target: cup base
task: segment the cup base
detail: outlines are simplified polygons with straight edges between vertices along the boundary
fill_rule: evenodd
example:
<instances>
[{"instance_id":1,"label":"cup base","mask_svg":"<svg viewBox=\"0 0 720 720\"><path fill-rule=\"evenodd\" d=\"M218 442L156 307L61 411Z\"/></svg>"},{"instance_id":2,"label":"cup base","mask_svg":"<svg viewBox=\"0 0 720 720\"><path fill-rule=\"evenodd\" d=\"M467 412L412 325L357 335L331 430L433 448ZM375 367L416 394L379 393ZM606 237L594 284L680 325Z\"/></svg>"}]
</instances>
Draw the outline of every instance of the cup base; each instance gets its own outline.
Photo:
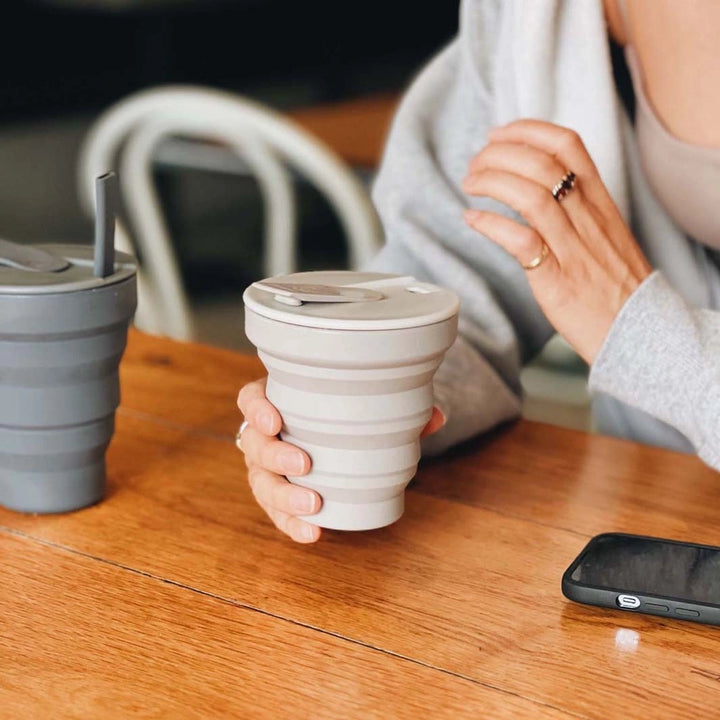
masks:
<instances>
[{"instance_id":1,"label":"cup base","mask_svg":"<svg viewBox=\"0 0 720 720\"><path fill-rule=\"evenodd\" d=\"M316 514L309 516L303 516L303 520L323 528L350 531L360 531L376 529L387 526L395 522L402 516L404 509L404 492L399 495L386 501L369 504L345 503L334 501L324 501L321 510Z\"/></svg>"},{"instance_id":2,"label":"cup base","mask_svg":"<svg viewBox=\"0 0 720 720\"><path fill-rule=\"evenodd\" d=\"M88 467L58 472L40 473L0 470L0 505L11 510L27 513L50 514L74 511L99 502L104 497L105 487L105 463L103 461Z\"/></svg>"}]
</instances>

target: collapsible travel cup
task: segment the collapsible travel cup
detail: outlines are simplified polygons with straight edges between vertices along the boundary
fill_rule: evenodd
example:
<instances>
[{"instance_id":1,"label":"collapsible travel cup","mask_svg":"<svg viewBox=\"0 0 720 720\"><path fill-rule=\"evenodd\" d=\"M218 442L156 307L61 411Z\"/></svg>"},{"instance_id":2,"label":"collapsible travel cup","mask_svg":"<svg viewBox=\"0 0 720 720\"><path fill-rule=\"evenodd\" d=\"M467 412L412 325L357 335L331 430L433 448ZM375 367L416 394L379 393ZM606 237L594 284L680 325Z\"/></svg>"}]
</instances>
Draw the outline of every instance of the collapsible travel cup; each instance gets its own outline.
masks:
<instances>
[{"instance_id":1,"label":"collapsible travel cup","mask_svg":"<svg viewBox=\"0 0 720 720\"><path fill-rule=\"evenodd\" d=\"M103 497L105 483L105 452L114 431L114 414L119 401L118 366L126 344L127 329L136 307L136 263L131 256L113 251L109 234L97 248L75 245L26 246L0 240L0 504L15 510L42 513L64 512L92 504Z\"/></svg>"},{"instance_id":2,"label":"collapsible travel cup","mask_svg":"<svg viewBox=\"0 0 720 720\"><path fill-rule=\"evenodd\" d=\"M268 371L267 396L283 417L282 439L306 450L313 463L309 475L287 478L292 482L316 490L323 499L321 511L306 520L323 527L345 530L366 530L391 524L403 514L405 488L416 472L420 454L419 435L432 414L434 374L456 337L459 301L455 293L407 276L342 271L301 273L275 277L254 284L245 291L246 333Z\"/></svg>"}]
</instances>

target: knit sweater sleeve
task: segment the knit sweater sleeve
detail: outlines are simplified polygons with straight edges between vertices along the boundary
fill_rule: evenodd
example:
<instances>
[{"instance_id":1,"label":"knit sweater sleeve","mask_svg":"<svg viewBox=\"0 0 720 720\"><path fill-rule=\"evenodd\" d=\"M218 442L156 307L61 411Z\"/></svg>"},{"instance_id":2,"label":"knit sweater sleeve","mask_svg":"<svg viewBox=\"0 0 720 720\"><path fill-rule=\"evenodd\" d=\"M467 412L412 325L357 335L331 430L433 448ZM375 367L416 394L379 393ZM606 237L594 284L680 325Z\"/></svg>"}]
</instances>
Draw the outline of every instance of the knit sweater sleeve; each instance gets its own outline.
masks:
<instances>
[{"instance_id":1,"label":"knit sweater sleeve","mask_svg":"<svg viewBox=\"0 0 720 720\"><path fill-rule=\"evenodd\" d=\"M690 307L670 285L662 274L656 271L647 278L626 302L614 323L591 369L590 390L606 393L659 419L678 430L692 442L699 456L709 465L720 471L720 312Z\"/></svg>"}]
</instances>

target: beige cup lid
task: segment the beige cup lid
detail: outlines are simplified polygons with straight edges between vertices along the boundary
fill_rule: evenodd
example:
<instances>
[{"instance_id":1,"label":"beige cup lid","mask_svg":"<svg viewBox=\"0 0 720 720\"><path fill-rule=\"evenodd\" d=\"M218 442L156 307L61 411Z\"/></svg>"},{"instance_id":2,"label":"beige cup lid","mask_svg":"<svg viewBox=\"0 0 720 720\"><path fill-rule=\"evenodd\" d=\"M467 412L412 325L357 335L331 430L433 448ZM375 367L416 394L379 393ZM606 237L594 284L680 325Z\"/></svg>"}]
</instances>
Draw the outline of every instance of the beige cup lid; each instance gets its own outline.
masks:
<instances>
[{"instance_id":1,"label":"beige cup lid","mask_svg":"<svg viewBox=\"0 0 720 720\"><path fill-rule=\"evenodd\" d=\"M459 299L455 293L432 284L418 281L414 277L378 273L346 271L321 271L300 273L278 276L254 283L245 292L243 297L246 307L259 315L290 324L331 329L376 330L408 328L442 322L458 313Z\"/></svg>"}]
</instances>

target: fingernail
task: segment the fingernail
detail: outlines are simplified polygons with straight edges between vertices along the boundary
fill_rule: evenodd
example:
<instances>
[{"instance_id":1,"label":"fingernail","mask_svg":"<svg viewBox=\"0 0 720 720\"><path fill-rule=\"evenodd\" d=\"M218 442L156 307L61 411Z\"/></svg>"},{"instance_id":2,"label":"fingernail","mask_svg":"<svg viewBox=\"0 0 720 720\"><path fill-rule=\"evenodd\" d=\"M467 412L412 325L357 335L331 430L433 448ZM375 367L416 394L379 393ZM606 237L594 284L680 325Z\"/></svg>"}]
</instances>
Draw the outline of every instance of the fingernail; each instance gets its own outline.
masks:
<instances>
[{"instance_id":1,"label":"fingernail","mask_svg":"<svg viewBox=\"0 0 720 720\"><path fill-rule=\"evenodd\" d=\"M445 426L446 422L447 422L447 418L444 412L438 407L436 407L441 417L442 421L441 427Z\"/></svg>"},{"instance_id":2,"label":"fingernail","mask_svg":"<svg viewBox=\"0 0 720 720\"><path fill-rule=\"evenodd\" d=\"M466 222L473 224L481 219L482 215L481 211L469 209L464 211L463 215Z\"/></svg>"},{"instance_id":3,"label":"fingernail","mask_svg":"<svg viewBox=\"0 0 720 720\"><path fill-rule=\"evenodd\" d=\"M307 541L312 541L315 537L315 527L309 524L304 524L300 531L300 534L303 539Z\"/></svg>"},{"instance_id":4,"label":"fingernail","mask_svg":"<svg viewBox=\"0 0 720 720\"><path fill-rule=\"evenodd\" d=\"M302 472L304 468L304 459L300 453L293 451L285 451L280 453L279 458L280 465L287 474L295 475Z\"/></svg>"},{"instance_id":5,"label":"fingernail","mask_svg":"<svg viewBox=\"0 0 720 720\"><path fill-rule=\"evenodd\" d=\"M264 410L259 413L258 419L258 423L262 431L268 434L272 432L273 428L273 416L270 411Z\"/></svg>"},{"instance_id":6,"label":"fingernail","mask_svg":"<svg viewBox=\"0 0 720 720\"><path fill-rule=\"evenodd\" d=\"M292 493L290 500L291 507L299 513L310 514L315 510L315 496L311 493L299 490Z\"/></svg>"}]
</instances>

